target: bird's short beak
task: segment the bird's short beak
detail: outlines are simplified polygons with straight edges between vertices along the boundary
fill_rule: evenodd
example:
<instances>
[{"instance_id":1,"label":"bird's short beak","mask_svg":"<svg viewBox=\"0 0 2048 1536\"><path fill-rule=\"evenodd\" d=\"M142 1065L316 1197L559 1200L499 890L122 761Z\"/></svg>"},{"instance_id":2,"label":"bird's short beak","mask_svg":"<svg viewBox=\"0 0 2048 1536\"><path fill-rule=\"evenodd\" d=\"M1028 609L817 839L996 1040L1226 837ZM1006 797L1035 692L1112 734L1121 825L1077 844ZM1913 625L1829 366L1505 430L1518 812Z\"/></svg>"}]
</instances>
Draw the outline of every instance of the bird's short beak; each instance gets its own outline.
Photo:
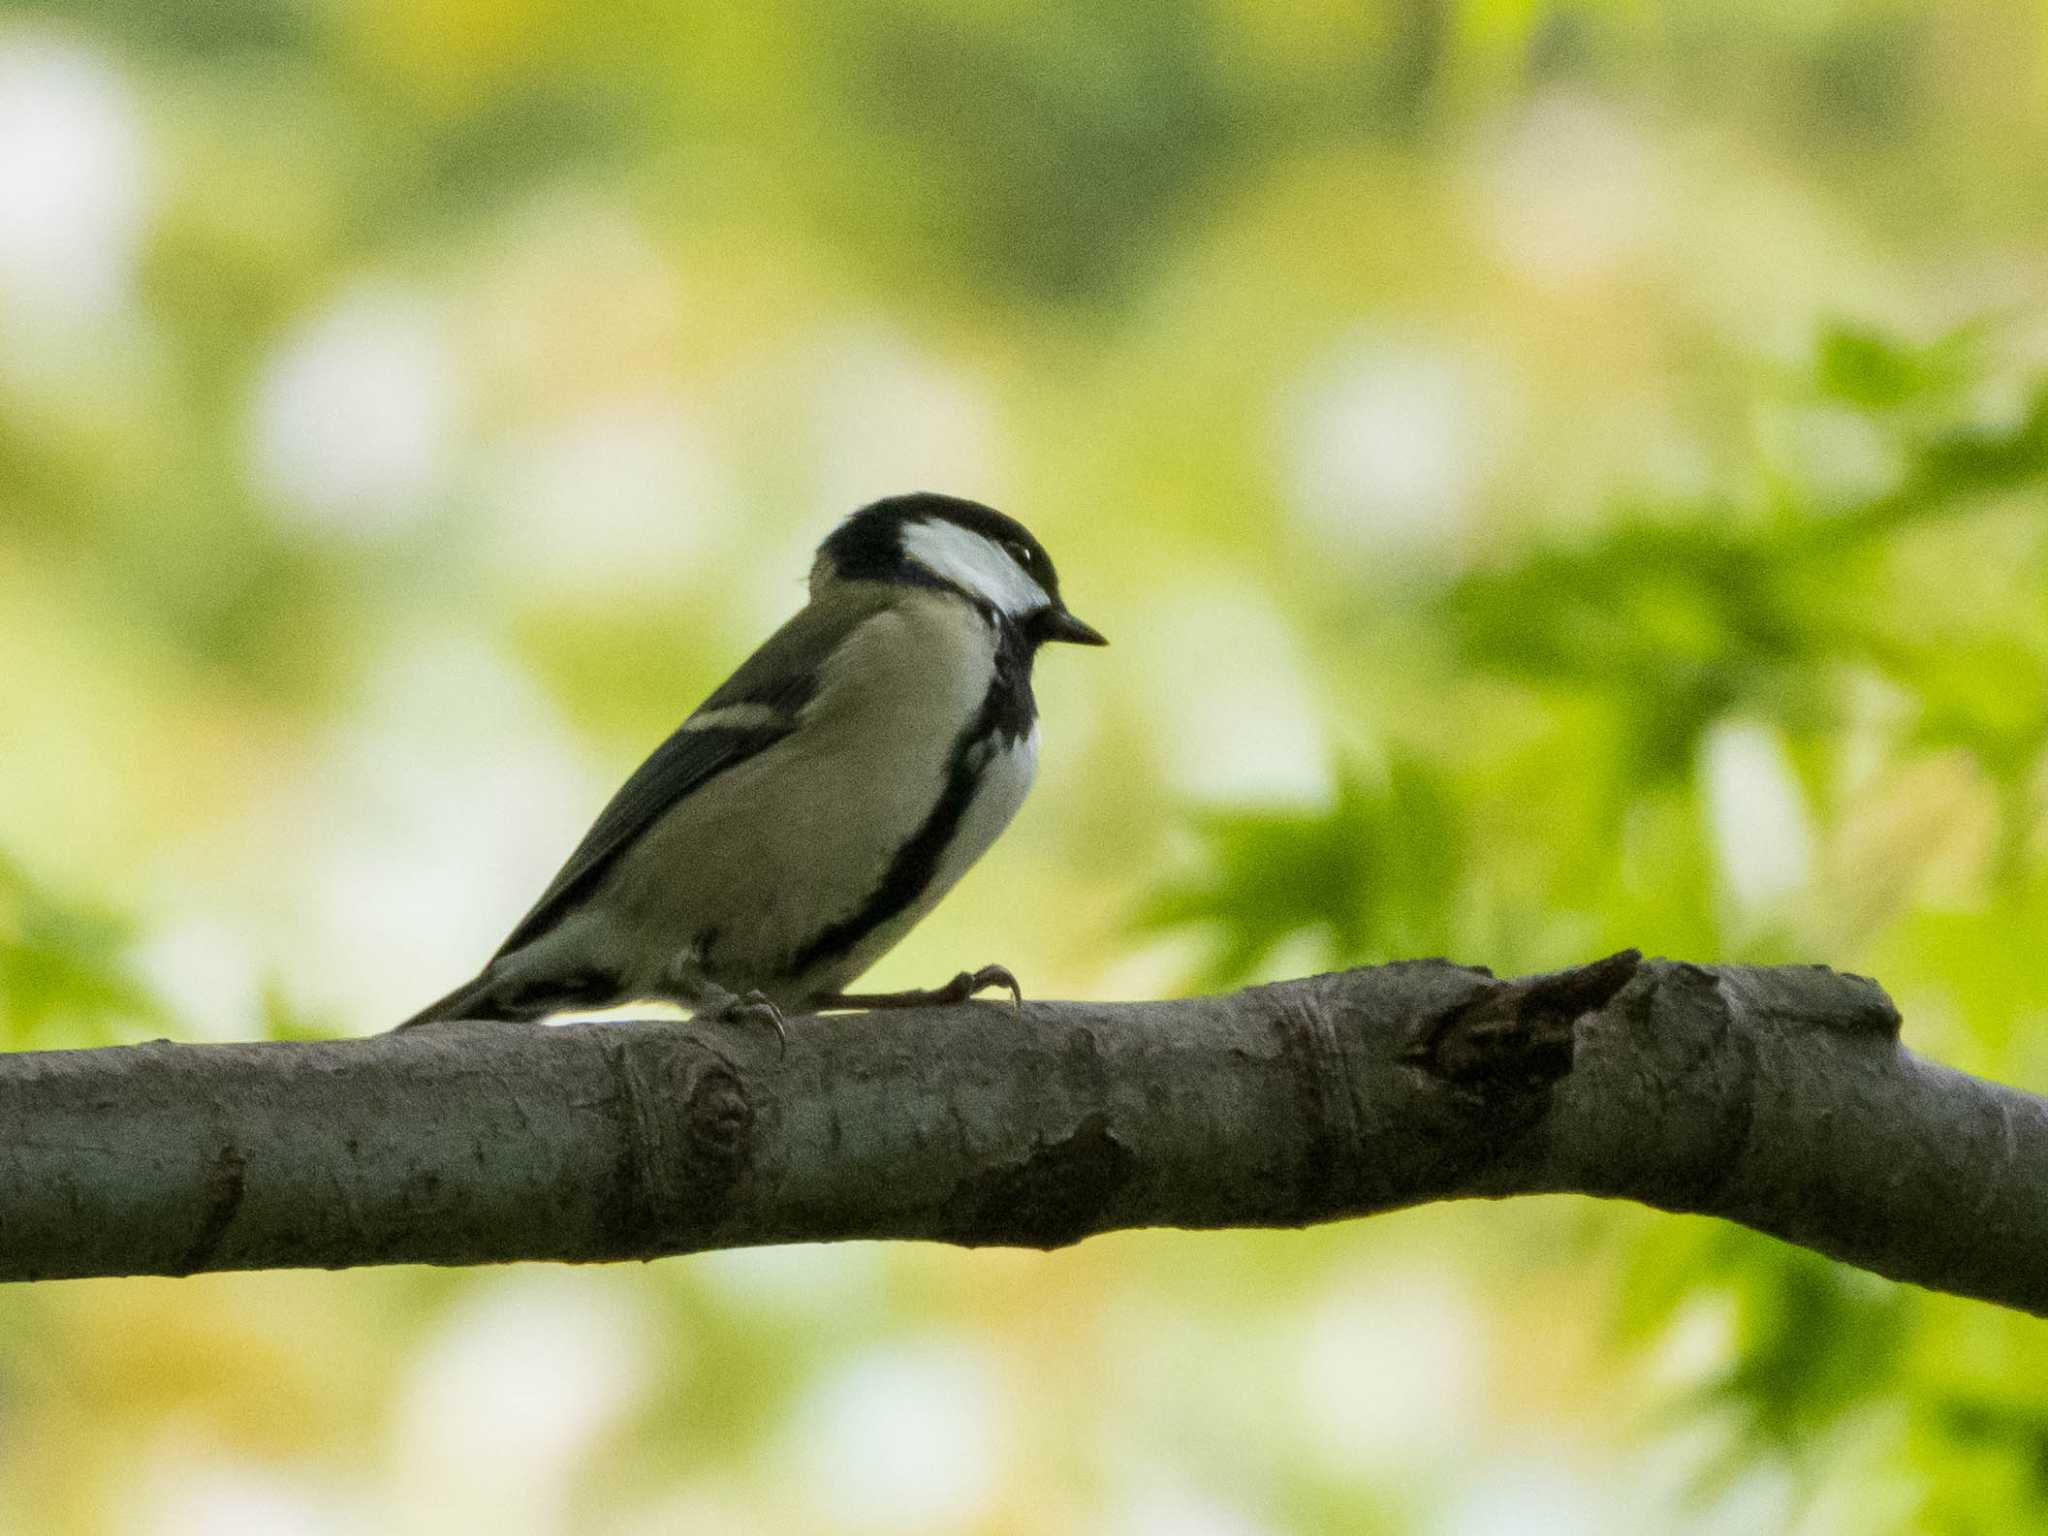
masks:
<instances>
[{"instance_id":1,"label":"bird's short beak","mask_svg":"<svg viewBox=\"0 0 2048 1536\"><path fill-rule=\"evenodd\" d=\"M1052 607L1044 610L1036 617L1035 629L1037 638L1044 642L1060 642L1094 646L1105 646L1109 642L1098 631L1063 607Z\"/></svg>"}]
</instances>

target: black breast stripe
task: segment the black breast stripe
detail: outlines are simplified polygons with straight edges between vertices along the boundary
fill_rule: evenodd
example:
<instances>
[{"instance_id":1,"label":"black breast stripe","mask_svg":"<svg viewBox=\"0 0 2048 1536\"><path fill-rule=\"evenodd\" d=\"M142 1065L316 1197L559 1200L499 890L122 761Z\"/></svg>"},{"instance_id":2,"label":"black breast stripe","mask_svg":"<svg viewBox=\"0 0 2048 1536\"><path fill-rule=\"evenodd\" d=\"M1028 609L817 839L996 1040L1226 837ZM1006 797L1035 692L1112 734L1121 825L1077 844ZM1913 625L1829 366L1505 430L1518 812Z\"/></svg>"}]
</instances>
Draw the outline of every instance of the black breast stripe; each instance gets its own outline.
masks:
<instances>
[{"instance_id":1,"label":"black breast stripe","mask_svg":"<svg viewBox=\"0 0 2048 1536\"><path fill-rule=\"evenodd\" d=\"M829 925L794 957L791 969L799 974L855 948L870 932L912 906L929 885L971 805L991 755L1011 745L1030 731L1036 707L1030 685L1030 646L1013 625L998 618L993 621L997 639L993 677L980 709L955 740L941 796L919 828L899 847L879 885L854 913Z\"/></svg>"},{"instance_id":2,"label":"black breast stripe","mask_svg":"<svg viewBox=\"0 0 2048 1536\"><path fill-rule=\"evenodd\" d=\"M990 688L973 729L1013 742L1030 733L1035 717L1036 707L1031 684L1032 644L1024 635L1021 626L989 610L987 615L996 639Z\"/></svg>"}]
</instances>

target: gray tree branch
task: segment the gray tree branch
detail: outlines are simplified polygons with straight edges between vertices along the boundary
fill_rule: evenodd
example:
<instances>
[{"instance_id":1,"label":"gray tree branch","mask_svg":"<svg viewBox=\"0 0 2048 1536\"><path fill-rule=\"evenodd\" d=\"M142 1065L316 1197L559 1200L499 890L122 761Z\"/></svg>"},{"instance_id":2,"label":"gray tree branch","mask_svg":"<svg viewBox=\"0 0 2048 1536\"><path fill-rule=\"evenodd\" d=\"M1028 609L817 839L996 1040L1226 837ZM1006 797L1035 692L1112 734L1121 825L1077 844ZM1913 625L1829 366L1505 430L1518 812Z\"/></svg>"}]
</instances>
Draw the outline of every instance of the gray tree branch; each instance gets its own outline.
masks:
<instances>
[{"instance_id":1,"label":"gray tree branch","mask_svg":"<svg viewBox=\"0 0 2048 1536\"><path fill-rule=\"evenodd\" d=\"M1181 1002L973 1004L916 1012L795 1019L786 1056L766 1028L657 1022L540 1026L461 1024L333 1043L141 1046L0 1056L0 1279L407 1262L605 1261L783 1241L882 1238L1053 1247L1118 1227L1302 1226L1443 1199L1570 1191L1725 1217L1888 1276L2048 1315L2048 1100L1925 1062L1898 1044L1898 1014L1875 983L1815 967L1741 968L1644 961L1630 952L1563 973L1508 981L1441 961L1406 962Z\"/></svg>"}]
</instances>

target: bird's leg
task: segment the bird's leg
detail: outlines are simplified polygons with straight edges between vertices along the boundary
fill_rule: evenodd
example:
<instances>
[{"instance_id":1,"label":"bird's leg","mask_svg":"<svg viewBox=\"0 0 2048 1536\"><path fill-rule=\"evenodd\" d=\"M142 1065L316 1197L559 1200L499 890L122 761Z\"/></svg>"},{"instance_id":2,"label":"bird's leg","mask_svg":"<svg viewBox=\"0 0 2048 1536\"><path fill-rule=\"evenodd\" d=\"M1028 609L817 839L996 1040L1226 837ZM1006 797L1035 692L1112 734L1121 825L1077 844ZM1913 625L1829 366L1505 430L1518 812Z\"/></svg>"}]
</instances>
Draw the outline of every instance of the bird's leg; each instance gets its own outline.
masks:
<instances>
[{"instance_id":1,"label":"bird's leg","mask_svg":"<svg viewBox=\"0 0 2048 1536\"><path fill-rule=\"evenodd\" d=\"M778 1043L778 1053L787 1055L788 1033L785 1018L779 1006L758 989L741 996L707 981L692 1007L692 1018L705 1018L724 1023L765 1023L774 1030Z\"/></svg>"},{"instance_id":2,"label":"bird's leg","mask_svg":"<svg viewBox=\"0 0 2048 1536\"><path fill-rule=\"evenodd\" d=\"M943 987L874 994L834 993L819 999L818 1006L822 1009L874 1010L940 1006L964 1001L987 989L1001 987L1011 991L1014 1010L1021 1010L1022 996L1021 986L1011 971L1002 965L985 965L972 972L962 971Z\"/></svg>"},{"instance_id":3,"label":"bird's leg","mask_svg":"<svg viewBox=\"0 0 2048 1536\"><path fill-rule=\"evenodd\" d=\"M780 1008L759 989L739 996L704 975L697 949L693 946L671 962L667 978L672 994L691 1011L692 1018L724 1023L765 1023L772 1027L777 1037L779 1054L786 1054L789 1043L785 1018Z\"/></svg>"}]
</instances>

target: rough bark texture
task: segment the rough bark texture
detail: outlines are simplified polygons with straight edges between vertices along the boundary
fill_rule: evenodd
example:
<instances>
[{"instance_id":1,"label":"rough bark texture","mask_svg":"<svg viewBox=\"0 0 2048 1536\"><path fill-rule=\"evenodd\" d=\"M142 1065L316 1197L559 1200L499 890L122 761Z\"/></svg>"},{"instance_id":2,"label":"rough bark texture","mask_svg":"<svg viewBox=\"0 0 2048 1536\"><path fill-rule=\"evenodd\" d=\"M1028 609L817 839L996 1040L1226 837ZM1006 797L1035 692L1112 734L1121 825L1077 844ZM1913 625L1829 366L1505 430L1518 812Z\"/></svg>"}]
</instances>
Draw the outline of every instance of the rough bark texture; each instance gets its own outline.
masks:
<instances>
[{"instance_id":1,"label":"rough bark texture","mask_svg":"<svg viewBox=\"0 0 2048 1536\"><path fill-rule=\"evenodd\" d=\"M1300 1226L1446 1198L1574 1191L1726 1217L1891 1277L2048 1314L2048 1101L1923 1061L1898 1045L1898 1014L1875 983L1815 967L1743 968L1642 961L1632 952L1552 976L1508 980L1436 960L1303 979L1222 997L1134 1004L980 1003L908 1013L794 1019L786 1056L767 1029L658 1022L544 1027L466 1024L324 1044L154 1045L0 1057L0 1279L405 1262L603 1261L784 1241L882 1237L1052 1247L1117 1227Z\"/></svg>"}]
</instances>

